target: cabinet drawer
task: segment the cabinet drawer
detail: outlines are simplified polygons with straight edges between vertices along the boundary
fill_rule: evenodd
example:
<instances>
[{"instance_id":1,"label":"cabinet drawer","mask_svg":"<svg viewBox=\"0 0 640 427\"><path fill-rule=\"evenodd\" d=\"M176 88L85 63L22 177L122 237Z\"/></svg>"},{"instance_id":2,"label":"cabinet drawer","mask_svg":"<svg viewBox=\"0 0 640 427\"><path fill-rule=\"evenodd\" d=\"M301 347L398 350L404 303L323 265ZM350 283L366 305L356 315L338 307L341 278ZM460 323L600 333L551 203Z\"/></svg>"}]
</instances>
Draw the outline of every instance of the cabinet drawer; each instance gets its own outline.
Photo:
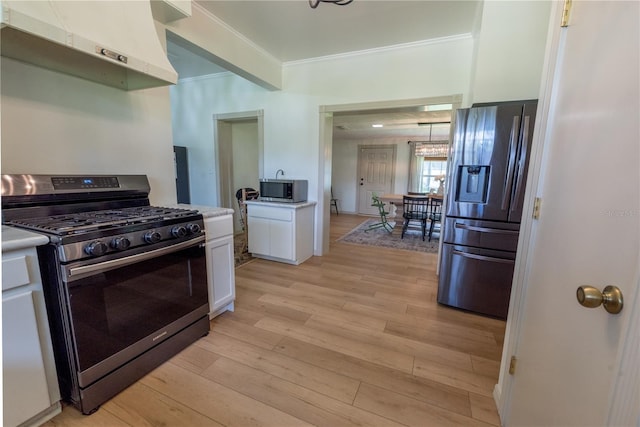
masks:
<instances>
[{"instance_id":1,"label":"cabinet drawer","mask_svg":"<svg viewBox=\"0 0 640 427\"><path fill-rule=\"evenodd\" d=\"M206 234L208 240L217 238L233 234L233 220L231 215L225 215L223 216L214 217L208 218L204 218L205 228Z\"/></svg>"},{"instance_id":2,"label":"cabinet drawer","mask_svg":"<svg viewBox=\"0 0 640 427\"><path fill-rule=\"evenodd\" d=\"M23 255L8 258L3 256L2 265L2 290L8 290L20 286L30 284L27 261L27 257Z\"/></svg>"},{"instance_id":3,"label":"cabinet drawer","mask_svg":"<svg viewBox=\"0 0 640 427\"><path fill-rule=\"evenodd\" d=\"M293 210L284 208L278 208L262 206L248 205L248 215L254 217L258 217L267 219L271 219L287 221L292 221L293 215Z\"/></svg>"}]
</instances>

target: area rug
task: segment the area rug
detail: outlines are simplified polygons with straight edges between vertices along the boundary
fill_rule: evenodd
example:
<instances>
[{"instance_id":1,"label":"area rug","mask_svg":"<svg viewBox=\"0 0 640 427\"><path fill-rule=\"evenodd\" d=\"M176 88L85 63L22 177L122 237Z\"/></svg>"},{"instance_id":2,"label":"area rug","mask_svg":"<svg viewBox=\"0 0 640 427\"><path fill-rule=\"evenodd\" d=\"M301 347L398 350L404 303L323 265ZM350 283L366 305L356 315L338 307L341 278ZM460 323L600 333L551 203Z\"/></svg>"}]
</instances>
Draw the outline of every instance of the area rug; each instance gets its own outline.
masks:
<instances>
[{"instance_id":1,"label":"area rug","mask_svg":"<svg viewBox=\"0 0 640 427\"><path fill-rule=\"evenodd\" d=\"M373 218L365 221L343 236L338 239L338 241L349 243L373 246L379 246L391 248L422 252L437 253L438 249L438 234L434 233L430 243L426 238L423 242L421 231L417 229L408 229L403 239L401 239L402 226L402 222L397 222L391 233L383 228L376 228L365 232L369 226L380 221Z\"/></svg>"}]
</instances>

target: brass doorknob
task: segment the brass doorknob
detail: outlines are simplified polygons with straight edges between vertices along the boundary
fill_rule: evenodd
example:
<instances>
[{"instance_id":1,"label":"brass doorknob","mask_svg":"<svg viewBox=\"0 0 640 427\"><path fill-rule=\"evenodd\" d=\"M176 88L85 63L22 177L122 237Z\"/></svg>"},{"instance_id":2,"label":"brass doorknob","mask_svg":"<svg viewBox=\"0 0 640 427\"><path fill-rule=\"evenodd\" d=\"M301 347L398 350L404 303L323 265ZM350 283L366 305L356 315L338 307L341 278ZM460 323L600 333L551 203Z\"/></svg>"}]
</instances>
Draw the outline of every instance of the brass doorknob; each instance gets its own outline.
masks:
<instances>
[{"instance_id":1,"label":"brass doorknob","mask_svg":"<svg viewBox=\"0 0 640 427\"><path fill-rule=\"evenodd\" d=\"M579 303L585 307L592 308L598 307L602 304L606 311L612 314L617 314L623 309L623 298L622 293L618 287L614 286L606 286L601 293L597 288L590 286L580 286L577 290L576 296Z\"/></svg>"}]
</instances>

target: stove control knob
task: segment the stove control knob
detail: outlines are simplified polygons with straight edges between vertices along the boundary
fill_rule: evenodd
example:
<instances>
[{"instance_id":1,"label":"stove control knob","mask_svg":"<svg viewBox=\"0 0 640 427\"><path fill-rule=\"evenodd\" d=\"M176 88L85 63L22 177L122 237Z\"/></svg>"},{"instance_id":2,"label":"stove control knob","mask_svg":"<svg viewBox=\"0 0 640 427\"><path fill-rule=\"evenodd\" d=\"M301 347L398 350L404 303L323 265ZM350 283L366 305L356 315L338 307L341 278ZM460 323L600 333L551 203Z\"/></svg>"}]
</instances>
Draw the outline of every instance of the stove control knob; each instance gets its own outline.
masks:
<instances>
[{"instance_id":1,"label":"stove control knob","mask_svg":"<svg viewBox=\"0 0 640 427\"><path fill-rule=\"evenodd\" d=\"M185 226L174 226L171 230L171 235L176 238L180 238L186 236L187 234L187 230Z\"/></svg>"},{"instance_id":2,"label":"stove control knob","mask_svg":"<svg viewBox=\"0 0 640 427\"><path fill-rule=\"evenodd\" d=\"M88 244L84 249L87 254L93 256L99 256L103 255L107 252L108 248L108 246L104 243L98 240L97 240Z\"/></svg>"},{"instance_id":3,"label":"stove control knob","mask_svg":"<svg viewBox=\"0 0 640 427\"><path fill-rule=\"evenodd\" d=\"M186 228L189 233L194 234L199 233L201 230L199 224L191 223L192 224L187 224Z\"/></svg>"},{"instance_id":4,"label":"stove control knob","mask_svg":"<svg viewBox=\"0 0 640 427\"><path fill-rule=\"evenodd\" d=\"M131 244L130 240L128 238L124 237L115 237L110 243L110 245L113 249L118 250L125 250L129 248Z\"/></svg>"},{"instance_id":5,"label":"stove control knob","mask_svg":"<svg viewBox=\"0 0 640 427\"><path fill-rule=\"evenodd\" d=\"M150 231L144 234L144 241L147 243L151 244L160 242L162 238L160 233L156 231Z\"/></svg>"}]
</instances>

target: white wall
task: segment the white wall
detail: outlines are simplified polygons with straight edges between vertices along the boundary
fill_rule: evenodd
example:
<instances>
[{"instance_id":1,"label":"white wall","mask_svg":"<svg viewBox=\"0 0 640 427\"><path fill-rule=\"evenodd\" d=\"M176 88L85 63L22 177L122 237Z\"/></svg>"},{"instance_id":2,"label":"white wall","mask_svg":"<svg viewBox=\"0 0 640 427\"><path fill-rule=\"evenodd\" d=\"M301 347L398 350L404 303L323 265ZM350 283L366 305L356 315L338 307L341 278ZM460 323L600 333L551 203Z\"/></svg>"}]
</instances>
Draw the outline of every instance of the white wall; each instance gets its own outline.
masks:
<instances>
[{"instance_id":1,"label":"white wall","mask_svg":"<svg viewBox=\"0 0 640 427\"><path fill-rule=\"evenodd\" d=\"M322 191L322 184L318 183L320 159L319 127L321 106L445 96L465 92L469 87L473 41L469 36L400 49L393 49L348 56L331 57L318 60L285 64L283 91L272 92L231 74L216 77L185 80L171 90L174 135L197 154L198 160L191 163L193 180L210 180L215 177L212 115L257 110L264 110L264 176L273 177L278 169L284 169L288 178L309 179L309 199L317 201ZM192 190L192 201L197 204L216 205L219 199L214 185L205 185L200 195ZM316 212L316 218L323 217Z\"/></svg>"},{"instance_id":2,"label":"white wall","mask_svg":"<svg viewBox=\"0 0 640 427\"><path fill-rule=\"evenodd\" d=\"M250 122L246 123L232 123L232 137L233 169L233 189L237 189L249 187L255 189L259 189L258 164L258 126L257 122Z\"/></svg>"},{"instance_id":3,"label":"white wall","mask_svg":"<svg viewBox=\"0 0 640 427\"><path fill-rule=\"evenodd\" d=\"M181 80L178 85L170 88L173 133L174 139L189 148L191 199L194 204L213 206L221 206L217 190L217 175L216 166L217 162L214 143L214 114L243 112L261 109L268 104L274 93L233 74L228 73L218 76ZM267 172L268 177L274 175L277 168ZM261 107L253 108L256 104Z\"/></svg>"},{"instance_id":4,"label":"white wall","mask_svg":"<svg viewBox=\"0 0 640 427\"><path fill-rule=\"evenodd\" d=\"M484 1L482 23L478 39L477 59L474 68L472 88L472 102L492 102L514 100L537 99L539 92L551 5L551 1Z\"/></svg>"},{"instance_id":5,"label":"white wall","mask_svg":"<svg viewBox=\"0 0 640 427\"><path fill-rule=\"evenodd\" d=\"M2 173L63 174L147 174L151 183L151 203L159 205L175 203L176 199L171 130L171 114L168 88L158 88L127 92L15 61L3 57L1 61L1 109Z\"/></svg>"},{"instance_id":6,"label":"white wall","mask_svg":"<svg viewBox=\"0 0 640 427\"><path fill-rule=\"evenodd\" d=\"M277 169L285 169L289 178L309 179L310 200L317 199L323 192L317 178L321 175L319 128L321 106L445 96L461 93L468 100L473 62L473 39L461 37L398 49L389 49L285 64L283 70L283 90L273 92L232 74L215 78L195 79L172 88L162 88L126 92L2 58L2 171L8 173L139 173L149 175L152 189L151 199L154 204L173 203L175 198L173 168L172 144L189 146L193 203L217 205L215 159L213 145L213 114L264 110L264 175L273 177ZM520 92L514 85L498 85L503 70L520 67L522 61L541 67L542 54L537 58L535 46L544 44L545 34L531 40L528 30L536 34L546 5L536 6L538 2L486 2L484 15L474 88L474 101L505 98L536 97L540 77L523 73L521 81L528 88ZM515 46L522 57L515 62L511 56ZM522 8L532 10L523 18ZM502 45L490 44L497 39ZM546 32L546 22L541 27Z\"/></svg>"}]
</instances>

